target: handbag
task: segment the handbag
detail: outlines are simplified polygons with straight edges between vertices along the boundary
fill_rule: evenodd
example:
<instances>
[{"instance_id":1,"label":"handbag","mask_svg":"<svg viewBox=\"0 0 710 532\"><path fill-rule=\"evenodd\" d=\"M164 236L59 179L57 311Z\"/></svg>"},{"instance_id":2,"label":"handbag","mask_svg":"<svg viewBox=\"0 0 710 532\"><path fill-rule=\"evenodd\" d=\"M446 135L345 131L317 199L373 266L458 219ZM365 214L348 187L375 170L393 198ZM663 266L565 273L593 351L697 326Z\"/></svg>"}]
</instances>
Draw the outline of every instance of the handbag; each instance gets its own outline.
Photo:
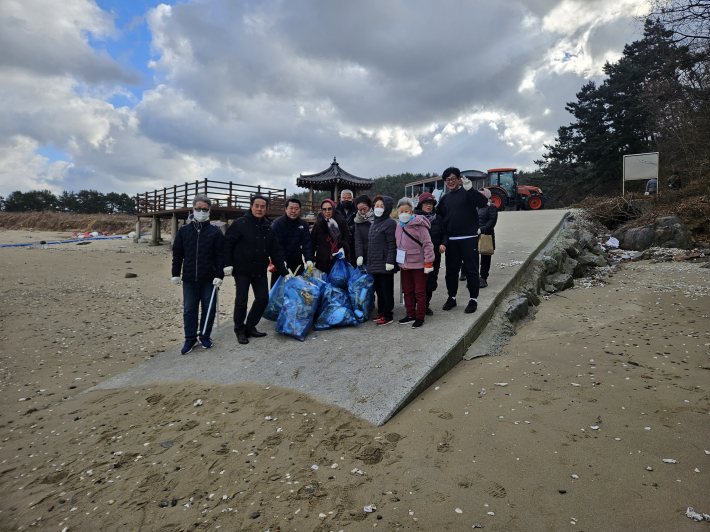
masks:
<instances>
[{"instance_id":1,"label":"handbag","mask_svg":"<svg viewBox=\"0 0 710 532\"><path fill-rule=\"evenodd\" d=\"M493 239L492 235L480 234L479 239L478 245L480 255L494 255L494 250Z\"/></svg>"}]
</instances>

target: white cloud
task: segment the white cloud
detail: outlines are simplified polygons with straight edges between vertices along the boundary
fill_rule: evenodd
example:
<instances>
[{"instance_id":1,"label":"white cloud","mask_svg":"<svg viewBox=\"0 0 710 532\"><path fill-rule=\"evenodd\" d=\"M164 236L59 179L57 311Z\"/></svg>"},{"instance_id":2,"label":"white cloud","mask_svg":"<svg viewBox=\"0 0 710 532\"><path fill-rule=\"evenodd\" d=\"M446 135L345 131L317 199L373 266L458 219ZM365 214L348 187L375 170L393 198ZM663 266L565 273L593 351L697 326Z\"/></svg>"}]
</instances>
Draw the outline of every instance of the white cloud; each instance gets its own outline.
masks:
<instances>
[{"instance_id":1,"label":"white cloud","mask_svg":"<svg viewBox=\"0 0 710 532\"><path fill-rule=\"evenodd\" d=\"M27 188L46 186L136 192L202 178L244 180L292 190L297 173L323 170L335 154L348 171L368 177L404 171L429 171L445 162L474 168L506 161L522 167L538 155L558 124L568 121L560 102L568 101L586 78L597 75L605 61L618 59L625 37L622 33L612 42L599 32L629 18L642 0L552 0L526 5L514 0L491 3L440 3L412 0L403 11L399 2L378 0L359 3L237 3L226 0L188 1L171 6L161 4L144 14L152 39L154 81L130 107L115 108L108 100L117 95L136 100L125 85L137 79L106 54L94 51L89 40L119 38L111 16L88 0L6 0L0 3L0 149L3 155L0 194L13 187L12 172L22 174ZM65 151L72 161L51 163L33 151L49 144ZM477 32L465 31L477 20ZM440 37L451 30L456 39Z\"/></svg>"},{"instance_id":2,"label":"white cloud","mask_svg":"<svg viewBox=\"0 0 710 532\"><path fill-rule=\"evenodd\" d=\"M7 194L14 190L26 191L30 189L48 189L55 193L60 193L62 189L61 183L67 171L74 166L71 162L63 161L56 161L51 164L47 158L35 153L39 146L35 140L21 135L15 135L0 142L0 182L5 184L3 193Z\"/></svg>"}]
</instances>

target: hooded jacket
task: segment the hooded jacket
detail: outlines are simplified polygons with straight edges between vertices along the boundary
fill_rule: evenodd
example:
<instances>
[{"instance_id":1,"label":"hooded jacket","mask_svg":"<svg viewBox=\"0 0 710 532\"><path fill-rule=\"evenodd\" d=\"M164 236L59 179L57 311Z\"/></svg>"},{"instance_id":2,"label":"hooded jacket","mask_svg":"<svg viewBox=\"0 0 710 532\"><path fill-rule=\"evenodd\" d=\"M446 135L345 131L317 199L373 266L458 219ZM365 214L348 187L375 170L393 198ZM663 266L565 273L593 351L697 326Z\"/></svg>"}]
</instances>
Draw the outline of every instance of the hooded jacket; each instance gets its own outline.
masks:
<instances>
[{"instance_id":1,"label":"hooded jacket","mask_svg":"<svg viewBox=\"0 0 710 532\"><path fill-rule=\"evenodd\" d=\"M345 255L345 259L349 261L350 253L350 233L347 224L341 214L336 210L334 210L332 219L337 223L340 233L340 237L337 243L332 241L327 221L321 212L317 216L314 226L311 232L311 240L313 249L315 253L315 264L316 268L326 273L330 272L337 259L331 255L343 247Z\"/></svg>"},{"instance_id":2,"label":"hooded jacket","mask_svg":"<svg viewBox=\"0 0 710 532\"><path fill-rule=\"evenodd\" d=\"M430 224L428 220L423 216L415 216L404 226L397 222L395 234L397 249L405 251L405 262L399 265L404 269L423 269L427 263L433 264L435 259L434 248L429 234ZM405 230L412 237L420 242L422 247L414 240L405 234Z\"/></svg>"},{"instance_id":3,"label":"hooded jacket","mask_svg":"<svg viewBox=\"0 0 710 532\"><path fill-rule=\"evenodd\" d=\"M367 264L368 249L369 243L369 234L370 228L375 219L374 213L371 209L368 214L373 213L368 219L359 214L354 218L355 228L355 232L354 236L355 244L355 257L363 257L364 264Z\"/></svg>"},{"instance_id":4,"label":"hooded jacket","mask_svg":"<svg viewBox=\"0 0 710 532\"><path fill-rule=\"evenodd\" d=\"M224 235L220 229L211 225L209 221L200 223L188 218L191 223L181 226L178 231L172 248L172 277L179 277L182 269L182 281L187 282L210 282L216 277L221 279L225 276L223 272L224 264L223 255Z\"/></svg>"},{"instance_id":5,"label":"hooded jacket","mask_svg":"<svg viewBox=\"0 0 710 532\"><path fill-rule=\"evenodd\" d=\"M235 220L229 227L226 233L224 243L225 266L234 266L232 276L243 275L249 275L255 277L266 276L270 258L280 275L285 276L289 273L284 264L284 257L270 221L264 216L260 221L249 211L243 216Z\"/></svg>"},{"instance_id":6,"label":"hooded jacket","mask_svg":"<svg viewBox=\"0 0 710 532\"><path fill-rule=\"evenodd\" d=\"M381 217L376 217L373 223L370 227L368 238L368 247L367 270L369 274L394 274L394 271L386 271L386 264L396 265L396 245L395 234L397 222L389 216L393 207L393 201L391 197L387 196L383 196L385 207L385 211Z\"/></svg>"},{"instance_id":7,"label":"hooded jacket","mask_svg":"<svg viewBox=\"0 0 710 532\"><path fill-rule=\"evenodd\" d=\"M288 216L284 215L275 220L272 225L273 230L284 254L286 262L290 264L297 263L301 263L304 259L307 261L313 261L312 243L311 241L308 223L299 217L295 220L291 220Z\"/></svg>"},{"instance_id":8,"label":"hooded jacket","mask_svg":"<svg viewBox=\"0 0 710 532\"><path fill-rule=\"evenodd\" d=\"M478 211L479 223L482 234L490 235L494 235L494 228L497 222L498 214L497 208L491 203L485 207L479 208Z\"/></svg>"}]
</instances>

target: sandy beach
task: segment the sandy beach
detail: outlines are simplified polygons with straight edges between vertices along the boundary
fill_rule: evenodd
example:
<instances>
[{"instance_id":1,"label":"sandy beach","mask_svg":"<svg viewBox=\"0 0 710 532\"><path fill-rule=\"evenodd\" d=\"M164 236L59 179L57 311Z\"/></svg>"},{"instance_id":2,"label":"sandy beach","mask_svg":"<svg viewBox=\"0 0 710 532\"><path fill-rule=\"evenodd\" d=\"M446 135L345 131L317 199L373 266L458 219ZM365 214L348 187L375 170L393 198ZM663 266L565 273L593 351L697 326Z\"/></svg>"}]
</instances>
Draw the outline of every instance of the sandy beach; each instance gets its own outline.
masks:
<instances>
[{"instance_id":1,"label":"sandy beach","mask_svg":"<svg viewBox=\"0 0 710 532\"><path fill-rule=\"evenodd\" d=\"M152 247L127 240L108 240L79 245L0 249L2 272L0 467L0 530L107 531L247 530L252 531L467 530L478 526L495 531L707 530L709 523L697 523L685 516L687 507L710 514L710 270L688 263L627 263L603 283L582 284L543 300L533 321L522 325L500 356L463 361L381 428L369 424L347 412L289 389L256 385L218 386L195 381L81 394L88 388L182 341L182 288L171 285L169 246ZM0 244L56 239L61 234L2 230ZM235 287L225 282L221 306L223 325L229 328ZM376 348L387 349L388 336L369 323L360 327ZM192 352L209 364L209 349Z\"/></svg>"}]
</instances>

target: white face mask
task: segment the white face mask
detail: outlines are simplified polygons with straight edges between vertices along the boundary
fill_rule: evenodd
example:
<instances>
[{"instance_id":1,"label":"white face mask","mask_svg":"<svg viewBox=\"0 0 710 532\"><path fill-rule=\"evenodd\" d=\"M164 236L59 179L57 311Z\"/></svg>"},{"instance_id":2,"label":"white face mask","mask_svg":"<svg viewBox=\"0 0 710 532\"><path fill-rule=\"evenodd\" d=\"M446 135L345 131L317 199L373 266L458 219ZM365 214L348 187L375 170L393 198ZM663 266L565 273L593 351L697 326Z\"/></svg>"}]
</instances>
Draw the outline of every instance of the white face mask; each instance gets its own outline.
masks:
<instances>
[{"instance_id":1,"label":"white face mask","mask_svg":"<svg viewBox=\"0 0 710 532\"><path fill-rule=\"evenodd\" d=\"M375 216L380 217L384 214L384 209L382 208L374 208L374 210Z\"/></svg>"},{"instance_id":2,"label":"white face mask","mask_svg":"<svg viewBox=\"0 0 710 532\"><path fill-rule=\"evenodd\" d=\"M411 214L407 213L402 213L398 215L400 222L405 223L405 224L409 222L412 216Z\"/></svg>"},{"instance_id":3,"label":"white face mask","mask_svg":"<svg viewBox=\"0 0 710 532\"><path fill-rule=\"evenodd\" d=\"M198 222L204 222L208 220L209 218L209 211L207 212L201 212L193 211L193 215L195 220Z\"/></svg>"}]
</instances>

